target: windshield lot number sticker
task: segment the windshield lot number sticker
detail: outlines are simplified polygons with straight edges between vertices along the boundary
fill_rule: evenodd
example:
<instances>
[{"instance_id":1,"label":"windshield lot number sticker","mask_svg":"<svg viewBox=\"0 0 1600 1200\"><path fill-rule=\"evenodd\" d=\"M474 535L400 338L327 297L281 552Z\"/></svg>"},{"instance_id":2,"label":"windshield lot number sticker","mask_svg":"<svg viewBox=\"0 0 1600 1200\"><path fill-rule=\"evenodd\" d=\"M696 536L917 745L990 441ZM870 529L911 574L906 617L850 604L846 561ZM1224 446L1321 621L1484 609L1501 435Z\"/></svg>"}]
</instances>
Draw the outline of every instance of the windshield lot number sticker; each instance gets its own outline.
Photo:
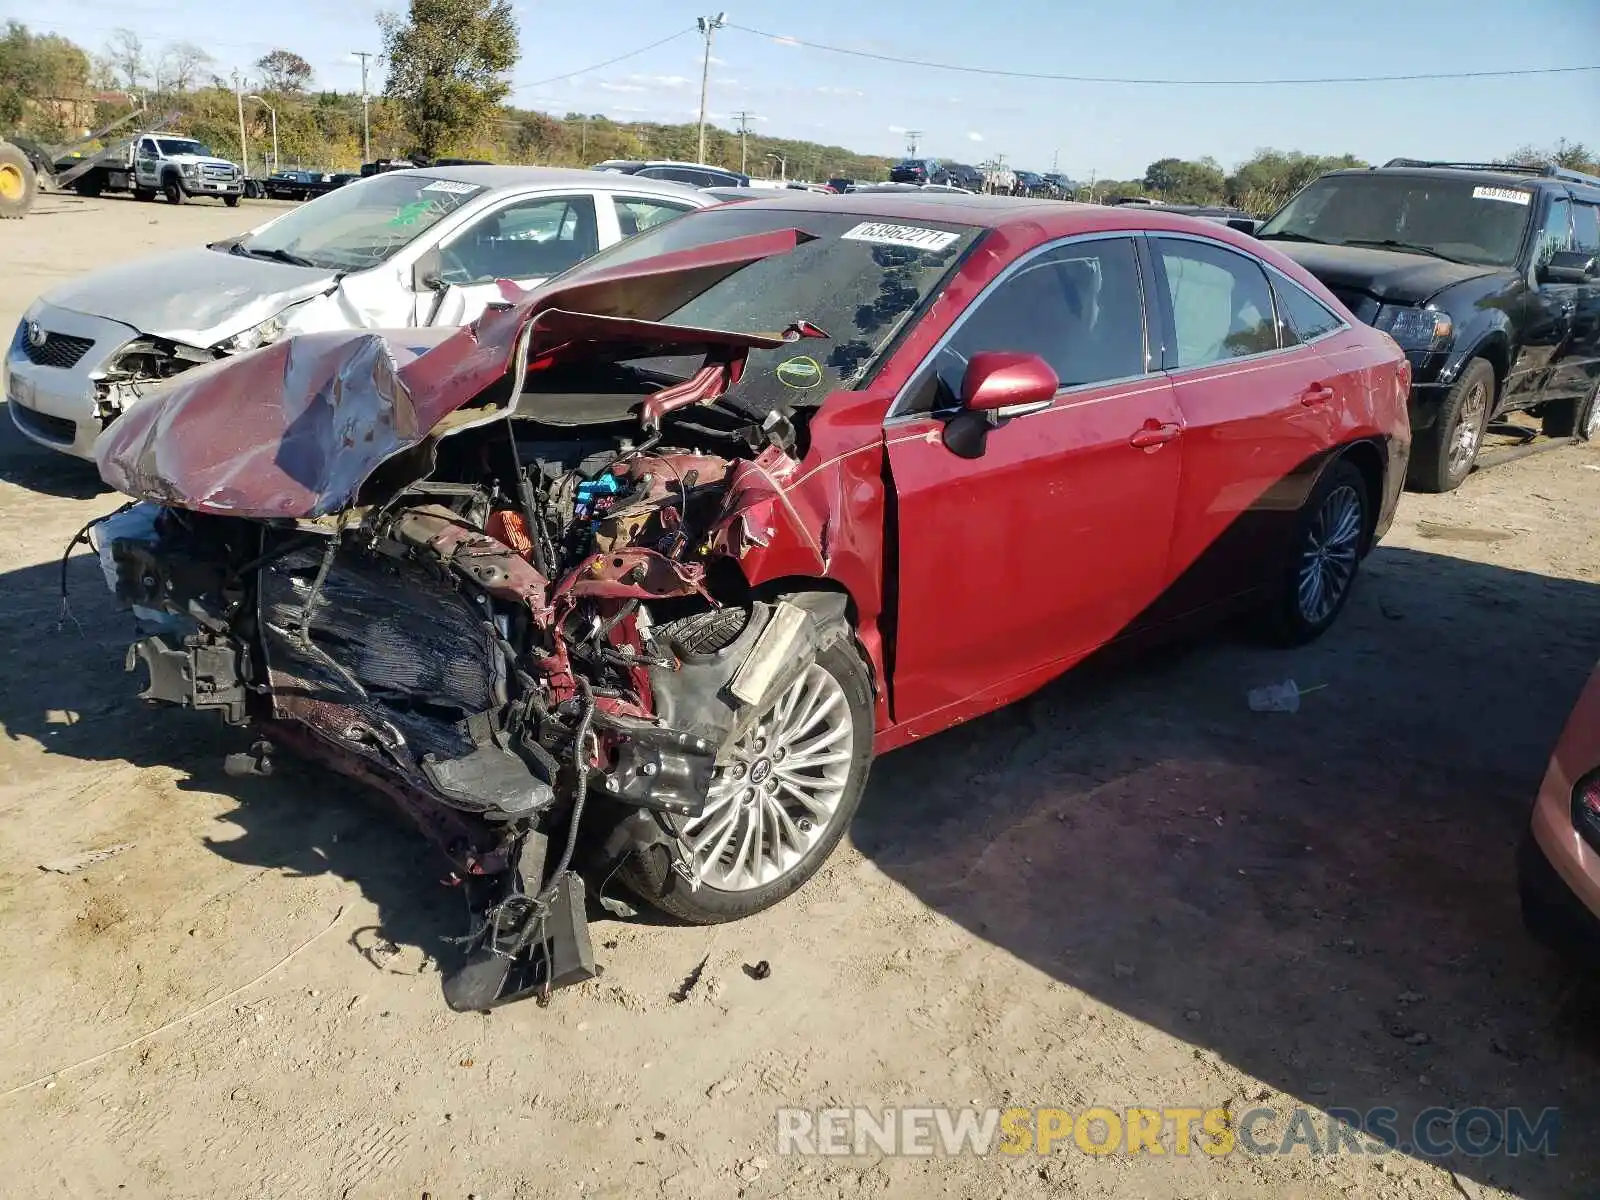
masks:
<instances>
[{"instance_id":1,"label":"windshield lot number sticker","mask_svg":"<svg viewBox=\"0 0 1600 1200\"><path fill-rule=\"evenodd\" d=\"M1476 186L1473 191L1473 198L1501 201L1526 206L1531 202L1531 193L1517 189L1485 186Z\"/></svg>"},{"instance_id":2,"label":"windshield lot number sticker","mask_svg":"<svg viewBox=\"0 0 1600 1200\"><path fill-rule=\"evenodd\" d=\"M440 192L455 195L468 195L478 190L477 185L456 181L440 179L429 183L419 190L423 192Z\"/></svg>"},{"instance_id":3,"label":"windshield lot number sticker","mask_svg":"<svg viewBox=\"0 0 1600 1200\"><path fill-rule=\"evenodd\" d=\"M807 356L802 356L786 360L777 366L776 373L778 380L789 387L801 390L809 389L817 386L822 382L823 376L822 369L815 359Z\"/></svg>"},{"instance_id":4,"label":"windshield lot number sticker","mask_svg":"<svg viewBox=\"0 0 1600 1200\"><path fill-rule=\"evenodd\" d=\"M935 252L943 250L958 240L960 234L917 227L885 223L863 223L842 234L840 240L852 240Z\"/></svg>"}]
</instances>

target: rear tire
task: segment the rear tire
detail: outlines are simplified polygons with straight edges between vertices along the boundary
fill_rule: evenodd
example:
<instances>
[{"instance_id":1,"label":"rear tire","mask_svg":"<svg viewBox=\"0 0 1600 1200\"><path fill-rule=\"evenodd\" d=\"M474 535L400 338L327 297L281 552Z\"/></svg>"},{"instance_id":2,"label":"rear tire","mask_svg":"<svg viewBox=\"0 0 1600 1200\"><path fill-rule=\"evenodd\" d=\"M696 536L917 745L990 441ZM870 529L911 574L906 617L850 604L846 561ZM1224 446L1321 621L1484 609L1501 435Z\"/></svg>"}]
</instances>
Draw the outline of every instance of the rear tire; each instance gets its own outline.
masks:
<instances>
[{"instance_id":1,"label":"rear tire","mask_svg":"<svg viewBox=\"0 0 1600 1200\"><path fill-rule=\"evenodd\" d=\"M1541 420L1542 432L1545 436L1556 438L1581 437L1585 440L1593 440L1600 432L1600 383L1596 383L1587 399L1556 402L1546 407Z\"/></svg>"},{"instance_id":2,"label":"rear tire","mask_svg":"<svg viewBox=\"0 0 1600 1200\"><path fill-rule=\"evenodd\" d=\"M1361 471L1344 458L1327 467L1296 519L1296 528L1268 614L1273 640L1284 646L1302 645L1319 637L1332 626L1350 597L1371 530L1376 502Z\"/></svg>"},{"instance_id":3,"label":"rear tire","mask_svg":"<svg viewBox=\"0 0 1600 1200\"><path fill-rule=\"evenodd\" d=\"M150 202L155 199L156 193L147 189L133 188L133 197L136 201L143 202Z\"/></svg>"},{"instance_id":4,"label":"rear tire","mask_svg":"<svg viewBox=\"0 0 1600 1200\"><path fill-rule=\"evenodd\" d=\"M672 868L670 854L660 845L629 858L618 868L618 876L631 892L665 913L694 924L715 924L746 917L775 905L802 887L822 866L843 837L859 805L870 770L874 729L874 708L870 674L847 629L825 628L820 632L827 645L817 656L816 667L825 672L847 705L851 722L847 767L842 790L817 841L779 875L762 885L726 891L705 882L692 891L687 881ZM687 823L681 818L672 818L673 826L683 832ZM771 707L778 710L794 689ZM759 785L753 768L747 778Z\"/></svg>"},{"instance_id":5,"label":"rear tire","mask_svg":"<svg viewBox=\"0 0 1600 1200\"><path fill-rule=\"evenodd\" d=\"M1431 427L1415 437L1407 481L1412 490L1428 493L1444 493L1456 489L1471 471L1493 408L1495 396L1495 380L1492 366L1483 358L1473 358L1448 393Z\"/></svg>"},{"instance_id":6,"label":"rear tire","mask_svg":"<svg viewBox=\"0 0 1600 1200\"><path fill-rule=\"evenodd\" d=\"M91 179L80 181L73 185L77 195L83 198L98 198L103 192L103 181L97 176Z\"/></svg>"},{"instance_id":7,"label":"rear tire","mask_svg":"<svg viewBox=\"0 0 1600 1200\"><path fill-rule=\"evenodd\" d=\"M25 216L31 208L38 190L38 179L32 163L21 149L9 143L0 142L0 219L16 219Z\"/></svg>"}]
</instances>

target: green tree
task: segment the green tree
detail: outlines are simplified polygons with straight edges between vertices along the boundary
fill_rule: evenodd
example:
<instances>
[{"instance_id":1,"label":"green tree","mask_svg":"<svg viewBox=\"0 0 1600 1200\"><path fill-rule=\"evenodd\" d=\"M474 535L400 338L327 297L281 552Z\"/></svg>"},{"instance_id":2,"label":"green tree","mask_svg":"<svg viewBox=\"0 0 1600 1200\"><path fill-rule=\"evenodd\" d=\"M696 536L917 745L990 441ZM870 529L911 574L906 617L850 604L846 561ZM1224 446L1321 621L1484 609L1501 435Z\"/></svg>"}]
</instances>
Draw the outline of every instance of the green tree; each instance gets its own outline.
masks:
<instances>
[{"instance_id":1,"label":"green tree","mask_svg":"<svg viewBox=\"0 0 1600 1200\"><path fill-rule=\"evenodd\" d=\"M8 21L0 32L0 135L11 127L27 123L39 134L53 133L59 122L53 114L38 107L41 101L78 99L86 90L91 68L88 54L67 39L53 34L34 35L20 22Z\"/></svg>"},{"instance_id":2,"label":"green tree","mask_svg":"<svg viewBox=\"0 0 1600 1200\"><path fill-rule=\"evenodd\" d=\"M430 157L469 138L500 113L500 106L510 89L505 77L520 57L516 24L509 0L411 0L407 18L387 13L381 19L389 72L384 93L397 104L405 127L412 139L411 152Z\"/></svg>"},{"instance_id":3,"label":"green tree","mask_svg":"<svg viewBox=\"0 0 1600 1200\"><path fill-rule=\"evenodd\" d=\"M1148 167L1143 182L1145 191L1156 194L1164 201L1174 203L1206 203L1221 200L1225 193L1225 176L1219 165L1208 159L1191 161L1174 158L1164 158L1153 163Z\"/></svg>"}]
</instances>

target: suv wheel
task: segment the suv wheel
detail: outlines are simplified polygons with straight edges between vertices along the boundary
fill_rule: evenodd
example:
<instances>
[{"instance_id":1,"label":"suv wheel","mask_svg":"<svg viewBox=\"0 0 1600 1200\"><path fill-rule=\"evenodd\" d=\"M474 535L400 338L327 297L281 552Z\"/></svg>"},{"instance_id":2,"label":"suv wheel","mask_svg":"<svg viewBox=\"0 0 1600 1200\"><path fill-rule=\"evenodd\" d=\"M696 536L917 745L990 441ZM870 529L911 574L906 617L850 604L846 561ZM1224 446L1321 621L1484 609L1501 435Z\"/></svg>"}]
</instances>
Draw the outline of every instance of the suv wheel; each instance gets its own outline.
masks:
<instances>
[{"instance_id":1,"label":"suv wheel","mask_svg":"<svg viewBox=\"0 0 1600 1200\"><path fill-rule=\"evenodd\" d=\"M1581 437L1586 440L1593 440L1600 435L1600 382L1596 382L1587 399L1556 402L1548 406L1542 414L1542 434L1554 438Z\"/></svg>"},{"instance_id":2,"label":"suv wheel","mask_svg":"<svg viewBox=\"0 0 1600 1200\"><path fill-rule=\"evenodd\" d=\"M1433 425L1415 438L1407 481L1416 492L1448 493L1458 487L1470 472L1481 444L1495 398L1495 380L1492 366L1483 358L1474 358L1467 365L1444 399Z\"/></svg>"}]
</instances>

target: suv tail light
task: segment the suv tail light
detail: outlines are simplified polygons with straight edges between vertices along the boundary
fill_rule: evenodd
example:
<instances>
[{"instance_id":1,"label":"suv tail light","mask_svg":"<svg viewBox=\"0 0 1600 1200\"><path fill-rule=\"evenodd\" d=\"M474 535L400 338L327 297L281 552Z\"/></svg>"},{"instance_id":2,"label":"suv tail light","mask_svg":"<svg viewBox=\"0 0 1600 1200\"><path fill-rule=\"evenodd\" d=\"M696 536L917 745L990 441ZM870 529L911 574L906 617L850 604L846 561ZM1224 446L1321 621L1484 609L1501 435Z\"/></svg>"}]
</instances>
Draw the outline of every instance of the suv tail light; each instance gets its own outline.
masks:
<instances>
[{"instance_id":1,"label":"suv tail light","mask_svg":"<svg viewBox=\"0 0 1600 1200\"><path fill-rule=\"evenodd\" d=\"M1578 781L1573 791L1572 816L1574 825L1584 839L1596 852L1600 854L1600 770L1596 770Z\"/></svg>"}]
</instances>

